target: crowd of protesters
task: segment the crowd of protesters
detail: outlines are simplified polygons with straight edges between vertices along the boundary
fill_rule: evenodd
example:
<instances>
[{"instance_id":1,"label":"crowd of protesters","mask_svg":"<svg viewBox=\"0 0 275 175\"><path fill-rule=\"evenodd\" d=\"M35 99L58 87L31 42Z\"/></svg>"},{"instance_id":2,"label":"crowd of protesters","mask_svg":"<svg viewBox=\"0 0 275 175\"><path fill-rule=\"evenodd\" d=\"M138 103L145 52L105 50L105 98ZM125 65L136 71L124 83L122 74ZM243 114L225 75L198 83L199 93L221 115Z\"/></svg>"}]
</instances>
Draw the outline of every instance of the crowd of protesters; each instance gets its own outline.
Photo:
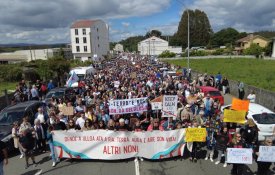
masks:
<instances>
[{"instance_id":1,"label":"crowd of protesters","mask_svg":"<svg viewBox=\"0 0 275 175\"><path fill-rule=\"evenodd\" d=\"M219 73L215 76L204 74L191 79L191 70L185 70L173 76L159 68L165 67L169 70L178 68L165 63L153 63L148 57L137 57L133 55L127 59L118 58L108 61L102 63L104 69L100 70L89 79L79 82L79 87L75 89L73 98L58 98L52 97L46 108L44 107L39 108L35 117L34 126L31 126L26 116L22 123L15 122L13 129L14 146L20 150L21 156L26 158L26 169L29 165L28 159L31 158L35 166L34 150L38 152L45 152L47 149L47 142L51 152L52 162L54 167L59 160L54 151L52 136L54 130L83 130L81 131L93 130L136 131L134 132L159 130L163 131L184 128L189 128L204 127L207 131L206 143L196 142L192 142L192 149L185 149L189 151L189 160L196 163L198 159L198 153L202 150L206 150L207 153L205 159L214 162L214 155L218 154L214 164L223 163L223 167L227 167L226 158L226 149L231 147L234 148L250 148L254 149L255 161L258 154L258 149L261 144L272 146L272 139L268 138L263 143L258 141L258 129L253 120L248 120L247 124L243 125L223 122L223 117L220 109L221 105L219 101L211 98L210 94L203 94L198 87L202 85L216 87L226 94L229 90L228 80ZM140 98L147 97L148 101L148 111L140 113L109 115L108 100L135 98ZM17 87L15 98L16 102L27 100L42 100L46 93L55 87L51 80L48 84L42 83L38 80L34 85L27 87L23 79ZM154 99L163 95L178 95L178 110L176 118L163 118L160 110L152 110L149 102ZM258 174L266 174L271 165L270 163L262 162L258 162ZM233 164L232 174L243 174L244 169L244 165L240 164ZM65 115L62 111L62 107L74 107L73 115ZM115 87L114 82L119 81L119 86ZM242 86L240 85L238 90L242 91Z\"/></svg>"}]
</instances>

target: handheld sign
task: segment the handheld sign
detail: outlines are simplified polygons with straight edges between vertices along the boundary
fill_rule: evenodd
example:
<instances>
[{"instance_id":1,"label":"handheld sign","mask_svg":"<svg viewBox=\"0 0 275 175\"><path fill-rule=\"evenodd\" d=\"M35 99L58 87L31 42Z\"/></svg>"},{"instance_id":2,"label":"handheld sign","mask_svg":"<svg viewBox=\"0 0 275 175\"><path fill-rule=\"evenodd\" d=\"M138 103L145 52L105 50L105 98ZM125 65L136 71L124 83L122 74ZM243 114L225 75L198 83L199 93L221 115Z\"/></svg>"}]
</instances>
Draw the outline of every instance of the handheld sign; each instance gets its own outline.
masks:
<instances>
[{"instance_id":1,"label":"handheld sign","mask_svg":"<svg viewBox=\"0 0 275 175\"><path fill-rule=\"evenodd\" d=\"M224 117L223 121L226 122L238 123L243 124L247 121L245 120L246 112L247 111L238 111L226 109L224 111Z\"/></svg>"},{"instance_id":2,"label":"handheld sign","mask_svg":"<svg viewBox=\"0 0 275 175\"><path fill-rule=\"evenodd\" d=\"M204 142L206 141L206 137L207 133L206 132L206 128L187 128L186 131L186 142Z\"/></svg>"},{"instance_id":3,"label":"handheld sign","mask_svg":"<svg viewBox=\"0 0 275 175\"><path fill-rule=\"evenodd\" d=\"M257 160L261 162L275 162L275 146L260 146L259 151L259 156Z\"/></svg>"},{"instance_id":4,"label":"handheld sign","mask_svg":"<svg viewBox=\"0 0 275 175\"><path fill-rule=\"evenodd\" d=\"M252 149L242 148L227 148L227 163L231 163L244 164L252 164L252 151L253 153Z\"/></svg>"},{"instance_id":5,"label":"handheld sign","mask_svg":"<svg viewBox=\"0 0 275 175\"><path fill-rule=\"evenodd\" d=\"M152 110L161 110L162 108L162 102L151 102Z\"/></svg>"},{"instance_id":6,"label":"handheld sign","mask_svg":"<svg viewBox=\"0 0 275 175\"><path fill-rule=\"evenodd\" d=\"M175 119L177 116L177 108L178 96L176 95L164 95L163 98L163 104L162 108L163 112L162 116L165 117L173 117Z\"/></svg>"},{"instance_id":7,"label":"handheld sign","mask_svg":"<svg viewBox=\"0 0 275 175\"><path fill-rule=\"evenodd\" d=\"M235 98L233 98L232 102L232 106L231 108L235 110L243 110L247 112L249 108L249 100L242 100Z\"/></svg>"}]
</instances>

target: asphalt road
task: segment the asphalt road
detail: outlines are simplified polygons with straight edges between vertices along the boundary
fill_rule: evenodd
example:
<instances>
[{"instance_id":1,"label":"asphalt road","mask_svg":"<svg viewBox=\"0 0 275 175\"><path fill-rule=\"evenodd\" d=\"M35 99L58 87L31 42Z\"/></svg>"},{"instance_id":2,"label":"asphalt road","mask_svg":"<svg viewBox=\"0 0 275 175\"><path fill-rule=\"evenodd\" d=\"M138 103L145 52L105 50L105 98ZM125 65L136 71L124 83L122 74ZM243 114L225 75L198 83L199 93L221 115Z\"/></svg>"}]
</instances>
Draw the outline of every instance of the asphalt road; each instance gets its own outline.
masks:
<instances>
[{"instance_id":1,"label":"asphalt road","mask_svg":"<svg viewBox=\"0 0 275 175\"><path fill-rule=\"evenodd\" d=\"M30 166L27 170L24 169L25 165L25 159L19 159L19 156L14 156L9 159L9 164L6 166L4 168L5 175L33 175L37 174L50 175L135 175L135 163L134 159L115 161L87 160L74 160L64 159L54 167L51 166L52 162L49 156L50 152L47 152L36 157L36 161L39 163L37 167ZM139 164L140 175L176 175L180 174L191 175L229 175L232 165L228 165L225 169L222 165L224 164L215 165L214 162L207 161L203 159L205 155L205 151L201 150L200 153L200 158L197 163L190 162L185 156L182 160L178 158L177 159L157 161L147 161L149 160L140 161ZM246 166L245 171L245 175L252 175L256 171L257 167L256 163L254 161L252 165ZM227 95L225 97L225 104L231 103L231 96ZM275 175L275 171L269 173Z\"/></svg>"}]
</instances>

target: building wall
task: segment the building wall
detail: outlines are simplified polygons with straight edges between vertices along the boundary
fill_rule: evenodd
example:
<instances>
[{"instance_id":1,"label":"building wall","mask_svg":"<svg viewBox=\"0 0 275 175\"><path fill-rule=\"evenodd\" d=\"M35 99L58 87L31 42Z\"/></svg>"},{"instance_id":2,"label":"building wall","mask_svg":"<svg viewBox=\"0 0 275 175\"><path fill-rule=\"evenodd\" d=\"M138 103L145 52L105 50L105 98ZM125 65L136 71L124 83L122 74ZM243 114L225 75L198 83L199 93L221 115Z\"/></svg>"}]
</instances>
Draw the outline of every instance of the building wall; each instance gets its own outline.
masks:
<instances>
[{"instance_id":1,"label":"building wall","mask_svg":"<svg viewBox=\"0 0 275 175\"><path fill-rule=\"evenodd\" d=\"M181 54L182 52L182 47L175 47L169 46L168 49L169 51L177 54Z\"/></svg>"},{"instance_id":2,"label":"building wall","mask_svg":"<svg viewBox=\"0 0 275 175\"><path fill-rule=\"evenodd\" d=\"M113 50L117 51L122 52L124 51L123 46L122 44L116 44Z\"/></svg>"},{"instance_id":3,"label":"building wall","mask_svg":"<svg viewBox=\"0 0 275 175\"><path fill-rule=\"evenodd\" d=\"M108 27L106 23L100 20L98 22L97 20L91 28L91 44L92 56L96 54L99 57L103 57L103 55L107 55L109 51L109 32Z\"/></svg>"},{"instance_id":4,"label":"building wall","mask_svg":"<svg viewBox=\"0 0 275 175\"><path fill-rule=\"evenodd\" d=\"M71 34L71 41L72 53L75 54L80 54L78 53L85 54L90 54L90 56L92 55L91 44L90 40L91 30L90 28L71 28L70 32ZM87 48L87 51L84 51L84 46L88 47ZM82 32L84 31L82 30L86 30L86 34ZM86 43L84 43L84 38L86 38ZM77 47L79 47L79 51L77 51ZM76 29L78 33L77 35L76 33ZM77 42L78 39L78 44Z\"/></svg>"},{"instance_id":5,"label":"building wall","mask_svg":"<svg viewBox=\"0 0 275 175\"><path fill-rule=\"evenodd\" d=\"M2 53L1 52L0 57L7 57L11 59L22 59L22 61L26 60L28 61L41 59L42 60L47 60L49 58L53 57L53 50L51 49L35 49L33 50L19 50L14 52Z\"/></svg>"},{"instance_id":6,"label":"building wall","mask_svg":"<svg viewBox=\"0 0 275 175\"><path fill-rule=\"evenodd\" d=\"M168 42L164 40L160 39L156 37L151 37L151 38L141 41L138 45L138 51L139 51L141 55L158 55L162 53L163 51L168 50Z\"/></svg>"},{"instance_id":7,"label":"building wall","mask_svg":"<svg viewBox=\"0 0 275 175\"><path fill-rule=\"evenodd\" d=\"M268 41L264 40L260 38L255 38L252 42L252 43L256 43L257 44L258 43L260 47L266 47L268 45Z\"/></svg>"}]
</instances>

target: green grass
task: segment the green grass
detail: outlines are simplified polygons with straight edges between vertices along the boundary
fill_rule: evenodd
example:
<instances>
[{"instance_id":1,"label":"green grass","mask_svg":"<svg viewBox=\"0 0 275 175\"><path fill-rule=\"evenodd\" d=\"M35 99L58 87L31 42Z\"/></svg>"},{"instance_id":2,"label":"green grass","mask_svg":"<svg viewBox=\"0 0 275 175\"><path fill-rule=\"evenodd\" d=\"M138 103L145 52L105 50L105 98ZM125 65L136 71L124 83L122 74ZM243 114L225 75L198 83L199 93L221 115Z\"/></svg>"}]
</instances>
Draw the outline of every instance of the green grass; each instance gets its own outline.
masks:
<instances>
[{"instance_id":1,"label":"green grass","mask_svg":"<svg viewBox=\"0 0 275 175\"><path fill-rule=\"evenodd\" d=\"M238 81L242 81L246 84L254 86L268 90L275 91L275 61L271 60L253 59L240 58L228 59L215 58L211 59L190 59L190 65L191 69L202 73L206 73L210 74L215 75L219 72L221 73L223 77L225 76L229 79ZM164 60L171 64L178 65L183 67L187 67L187 59L182 60Z\"/></svg>"},{"instance_id":2,"label":"green grass","mask_svg":"<svg viewBox=\"0 0 275 175\"><path fill-rule=\"evenodd\" d=\"M4 95L4 90L7 89L9 91L14 91L16 88L16 84L17 86L18 82L0 82L0 96Z\"/></svg>"}]
</instances>

